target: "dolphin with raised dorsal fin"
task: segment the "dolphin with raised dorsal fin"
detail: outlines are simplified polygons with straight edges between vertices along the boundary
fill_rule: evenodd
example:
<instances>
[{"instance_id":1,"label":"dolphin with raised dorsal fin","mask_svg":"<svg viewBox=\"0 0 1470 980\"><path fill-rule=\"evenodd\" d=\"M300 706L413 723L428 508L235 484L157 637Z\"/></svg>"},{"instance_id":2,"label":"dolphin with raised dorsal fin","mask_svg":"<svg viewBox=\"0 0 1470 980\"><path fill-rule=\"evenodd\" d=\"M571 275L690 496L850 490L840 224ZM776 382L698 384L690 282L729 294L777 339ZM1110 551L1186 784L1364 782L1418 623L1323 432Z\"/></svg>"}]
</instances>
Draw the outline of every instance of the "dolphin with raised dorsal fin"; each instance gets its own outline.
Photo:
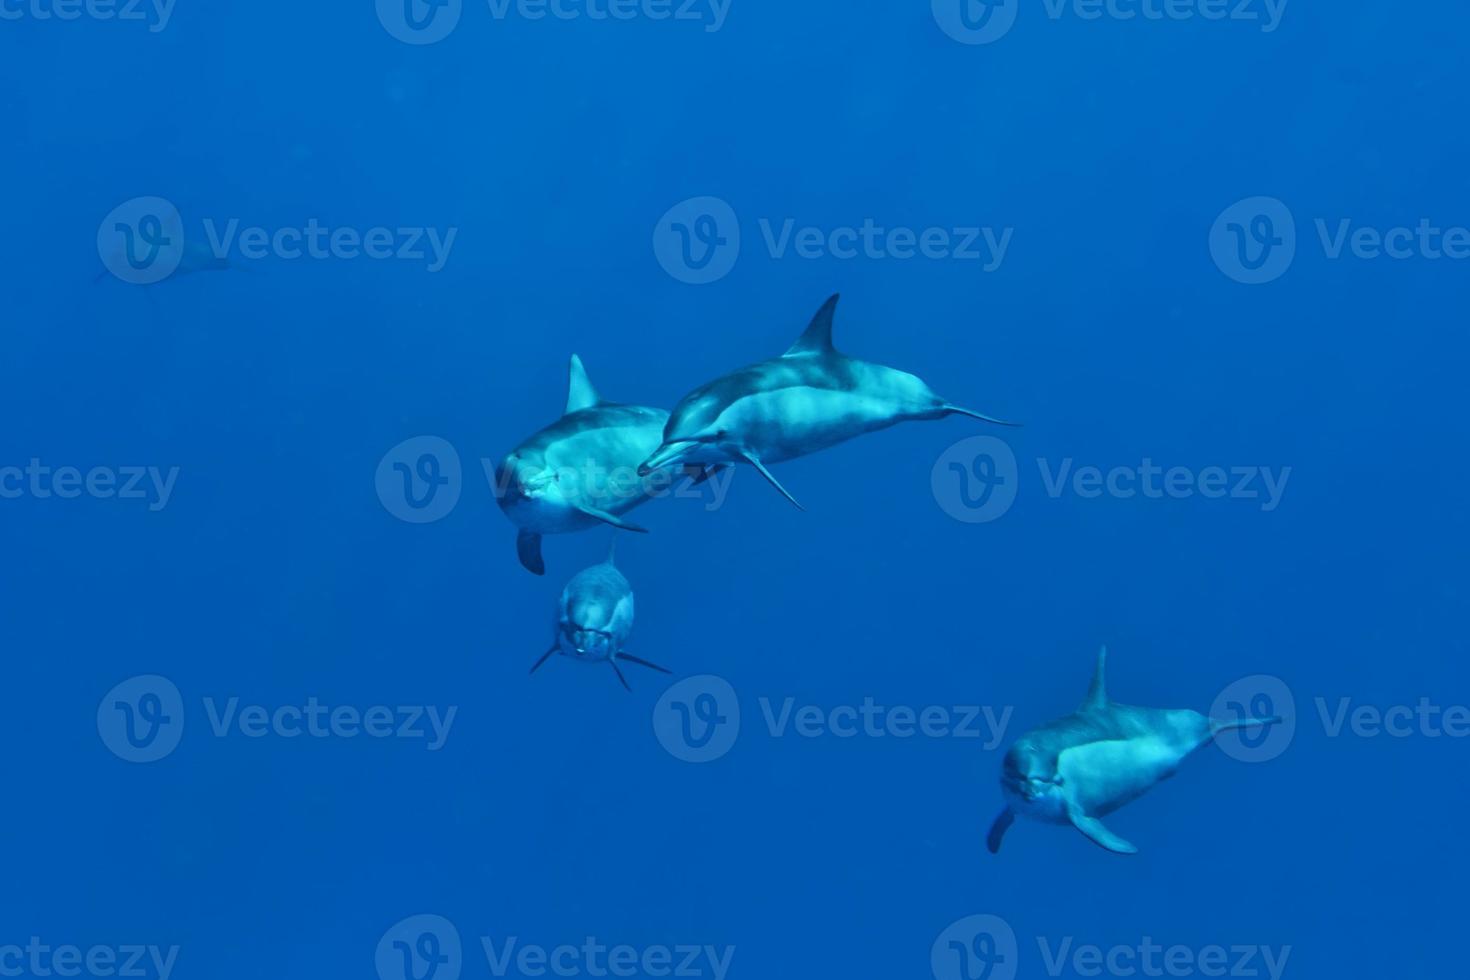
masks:
<instances>
[{"instance_id":1,"label":"dolphin with raised dorsal fin","mask_svg":"<svg viewBox=\"0 0 1470 980\"><path fill-rule=\"evenodd\" d=\"M751 465L793 504L801 505L773 476L766 466L822 450L868 432L880 430L904 421L937 419L956 414L1005 425L1013 424L957 406L938 396L918 377L893 368L848 357L837 350L832 341L832 325L838 294L824 302L801 337L783 356L734 371L691 392L673 410L658 450L645 459L639 473L676 463L715 467L741 462Z\"/></svg>"},{"instance_id":2,"label":"dolphin with raised dorsal fin","mask_svg":"<svg viewBox=\"0 0 1470 980\"><path fill-rule=\"evenodd\" d=\"M628 653L623 648L634 622L634 595L628 580L616 567L611 546L605 562L580 571L567 585L560 596L555 642L529 670L534 674L552 654L558 653L578 661L590 663L605 662L610 664L624 688L632 691L618 664L620 660L638 664L665 673L669 670Z\"/></svg>"},{"instance_id":3,"label":"dolphin with raised dorsal fin","mask_svg":"<svg viewBox=\"0 0 1470 980\"><path fill-rule=\"evenodd\" d=\"M1004 757L1001 785L1009 805L996 817L986 840L990 853L998 853L1004 835L1018 814L1046 822L1071 825L1099 846L1115 853L1134 854L1138 848L1106 828L1100 820L1174 774L1184 759L1225 731L1264 726L1280 722L1279 716L1220 721L1188 709L1157 709L1120 705L1107 698L1105 678L1106 647L1100 650L1088 695L1076 712L1024 734Z\"/></svg>"},{"instance_id":4,"label":"dolphin with raised dorsal fin","mask_svg":"<svg viewBox=\"0 0 1470 980\"><path fill-rule=\"evenodd\" d=\"M495 469L494 488L500 507L519 530L517 549L522 565L539 576L546 571L541 552L542 535L583 530L603 524L639 533L645 530L621 516L650 498L655 481L635 479L636 465L657 447L669 415L661 409L607 402L599 397L577 355L571 356L566 410L560 419L528 438L502 459Z\"/></svg>"}]
</instances>

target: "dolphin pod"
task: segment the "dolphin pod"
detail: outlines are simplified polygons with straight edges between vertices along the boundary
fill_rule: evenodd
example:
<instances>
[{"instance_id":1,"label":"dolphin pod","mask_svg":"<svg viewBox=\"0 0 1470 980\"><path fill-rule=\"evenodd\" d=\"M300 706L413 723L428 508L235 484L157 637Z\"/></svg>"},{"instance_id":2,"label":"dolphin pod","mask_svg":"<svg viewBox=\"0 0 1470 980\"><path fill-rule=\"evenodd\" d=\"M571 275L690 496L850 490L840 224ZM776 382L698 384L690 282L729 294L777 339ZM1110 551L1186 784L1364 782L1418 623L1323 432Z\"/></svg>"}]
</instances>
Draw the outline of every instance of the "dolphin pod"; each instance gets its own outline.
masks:
<instances>
[{"instance_id":1,"label":"dolphin pod","mask_svg":"<svg viewBox=\"0 0 1470 980\"><path fill-rule=\"evenodd\" d=\"M566 586L560 598L555 640L552 645L531 668L533 675L555 652L584 663L606 662L610 665L624 688L631 691L619 665L620 660L638 664L667 674L671 671L629 653L623 648L634 622L634 594L628 579L617 569L611 549L605 562L580 571Z\"/></svg>"},{"instance_id":2,"label":"dolphin pod","mask_svg":"<svg viewBox=\"0 0 1470 980\"><path fill-rule=\"evenodd\" d=\"M1280 717L1263 717L1221 722L1189 709L1159 709L1119 705L1108 698L1105 681L1106 647L1099 651L1095 672L1087 696L1076 712L1026 733L1011 747L1003 761L1001 785L1008 804L994 821L987 838L988 850L997 854L1006 832L1019 814L1043 822L1071 825L1096 844L1114 853L1135 854L1138 848L1105 827L1100 820L1174 775L1183 760L1225 731L1280 723Z\"/></svg>"},{"instance_id":3,"label":"dolphin pod","mask_svg":"<svg viewBox=\"0 0 1470 980\"><path fill-rule=\"evenodd\" d=\"M682 471L697 483L739 463L749 464L794 505L801 506L767 468L903 422L961 415L1000 425L1015 425L947 401L915 375L839 353L831 338L837 294L823 304L799 339L781 356L728 373L690 392L670 411L601 401L575 354L571 360L566 411L559 420L527 439L499 463L496 489L503 511L519 527L518 552L523 566L542 575L541 535L576 531L603 524L631 531L644 531L622 516L651 497L650 477ZM1076 712L1022 735L1005 755L1000 783L1007 803L990 828L986 845L995 854L1016 817L1072 826L1093 842L1114 853L1135 854L1138 848L1109 830L1100 820L1172 776L1185 759L1226 730L1268 726L1282 720L1273 716L1221 722L1189 709L1157 709L1116 704L1105 693L1106 648L1100 651L1089 694ZM530 669L534 674L555 652L582 662L608 662L626 689L621 660L668 672L623 650L633 622L633 591L609 554L607 561L576 574L562 593L555 642ZM581 475L585 470L614 475L602 481ZM618 481L633 471L642 480Z\"/></svg>"},{"instance_id":4,"label":"dolphin pod","mask_svg":"<svg viewBox=\"0 0 1470 980\"><path fill-rule=\"evenodd\" d=\"M833 317L839 296L834 294L821 306L800 338L782 355L729 373L688 393L671 412L660 446L639 466L640 475L676 463L716 468L742 462L749 464L794 505L801 505L773 476L766 466L803 456L905 421L930 420L958 414L1002 425L1014 425L956 405L935 394L920 378L906 372L843 355L832 344Z\"/></svg>"}]
</instances>

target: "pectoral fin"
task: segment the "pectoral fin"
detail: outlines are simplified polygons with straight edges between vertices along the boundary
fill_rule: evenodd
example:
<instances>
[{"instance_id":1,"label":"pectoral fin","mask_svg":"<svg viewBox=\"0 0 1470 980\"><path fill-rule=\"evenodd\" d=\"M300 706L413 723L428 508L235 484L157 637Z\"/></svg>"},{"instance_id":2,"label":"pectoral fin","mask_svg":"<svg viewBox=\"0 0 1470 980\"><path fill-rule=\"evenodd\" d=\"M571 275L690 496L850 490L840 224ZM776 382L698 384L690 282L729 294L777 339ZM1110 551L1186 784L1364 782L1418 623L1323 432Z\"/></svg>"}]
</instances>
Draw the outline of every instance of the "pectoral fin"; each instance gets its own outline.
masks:
<instances>
[{"instance_id":1,"label":"pectoral fin","mask_svg":"<svg viewBox=\"0 0 1470 980\"><path fill-rule=\"evenodd\" d=\"M558 649L558 645L555 644L538 659L531 668L529 673L534 674Z\"/></svg>"},{"instance_id":2,"label":"pectoral fin","mask_svg":"<svg viewBox=\"0 0 1470 980\"><path fill-rule=\"evenodd\" d=\"M647 529L609 513L587 505L575 505L575 509L588 516L622 530L639 533L648 533Z\"/></svg>"},{"instance_id":3,"label":"pectoral fin","mask_svg":"<svg viewBox=\"0 0 1470 980\"><path fill-rule=\"evenodd\" d=\"M694 464L686 464L683 468L683 474L691 480L691 486L698 486L706 482L721 472L727 467L723 464L706 465Z\"/></svg>"},{"instance_id":4,"label":"pectoral fin","mask_svg":"<svg viewBox=\"0 0 1470 980\"><path fill-rule=\"evenodd\" d=\"M806 509L782 486L757 457L749 453L742 453L742 457L749 463L778 491L789 501L801 511Z\"/></svg>"},{"instance_id":5,"label":"pectoral fin","mask_svg":"<svg viewBox=\"0 0 1470 980\"><path fill-rule=\"evenodd\" d=\"M999 852L1003 837L1015 820L1015 813L1011 808L1007 807L998 814L993 823L987 836L987 847L990 853L995 854Z\"/></svg>"},{"instance_id":6,"label":"pectoral fin","mask_svg":"<svg viewBox=\"0 0 1470 980\"><path fill-rule=\"evenodd\" d=\"M1087 816L1074 807L1069 812L1069 817L1074 826L1083 834L1099 846L1114 853L1123 854L1137 854L1137 847L1108 830L1098 819Z\"/></svg>"},{"instance_id":7,"label":"pectoral fin","mask_svg":"<svg viewBox=\"0 0 1470 980\"><path fill-rule=\"evenodd\" d=\"M521 530L518 535L517 542L517 548L518 556L522 565L533 574L540 575L545 575L545 567L541 551L541 535L525 530Z\"/></svg>"}]
</instances>

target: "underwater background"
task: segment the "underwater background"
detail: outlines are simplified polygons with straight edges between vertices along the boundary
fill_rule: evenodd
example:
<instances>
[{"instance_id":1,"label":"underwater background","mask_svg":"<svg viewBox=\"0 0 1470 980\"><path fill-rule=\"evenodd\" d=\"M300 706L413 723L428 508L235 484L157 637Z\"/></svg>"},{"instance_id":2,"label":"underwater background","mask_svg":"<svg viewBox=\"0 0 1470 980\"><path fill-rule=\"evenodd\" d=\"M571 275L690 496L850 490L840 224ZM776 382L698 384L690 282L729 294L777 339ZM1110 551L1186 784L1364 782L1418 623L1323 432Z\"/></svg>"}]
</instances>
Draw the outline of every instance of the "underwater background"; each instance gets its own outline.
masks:
<instances>
[{"instance_id":1,"label":"underwater background","mask_svg":"<svg viewBox=\"0 0 1470 980\"><path fill-rule=\"evenodd\" d=\"M143 4L0 0L3 352L0 361L0 632L8 656L0 723L8 748L0 964L4 976L483 978L495 975L984 978L1063 976L1436 976L1462 972L1467 775L1465 320L1470 214L1463 4L1066 2L494 3ZM775 468L804 513L742 466L717 507L712 486L638 509L649 535L618 534L618 562L638 594L631 651L675 672L626 667L631 695L605 670L555 657L533 676L565 580L607 554L608 530L548 537L544 579L523 571L484 467L561 413L574 351L605 398L667 409L701 382L784 351L834 292L839 349L916 373L957 404L1024 424L1004 429L966 418L902 425ZM1118 701L1209 712L1268 707L1292 718L1265 741L1207 746L1170 781L1107 819L1141 853L1107 854L1070 829L1020 821L997 856L984 850L1008 743L1079 705L1101 644ZM174 207L195 246L234 222L274 240L252 255L236 236L224 270L193 269L150 285L106 243L169 229L143 197ZM391 715L390 734L290 734L262 718L309 703ZM294 253L276 233L309 225L391 240L392 257ZM1159 974L1127 954L1152 944L1184 950ZM619 972L586 945L631 948L638 964ZM121 973L132 946L163 956ZM945 732L916 731L925 708Z\"/></svg>"}]
</instances>

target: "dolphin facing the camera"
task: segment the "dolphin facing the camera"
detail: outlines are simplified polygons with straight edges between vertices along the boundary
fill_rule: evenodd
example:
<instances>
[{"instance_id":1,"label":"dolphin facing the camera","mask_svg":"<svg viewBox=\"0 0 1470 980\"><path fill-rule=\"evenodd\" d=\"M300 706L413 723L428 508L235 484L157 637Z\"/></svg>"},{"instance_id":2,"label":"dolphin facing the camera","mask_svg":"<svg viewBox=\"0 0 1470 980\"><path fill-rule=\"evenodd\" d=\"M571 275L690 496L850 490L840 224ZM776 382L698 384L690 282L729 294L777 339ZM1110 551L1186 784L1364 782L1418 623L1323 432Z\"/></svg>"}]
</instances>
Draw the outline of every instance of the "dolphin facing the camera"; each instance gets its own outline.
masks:
<instances>
[{"instance_id":1,"label":"dolphin facing the camera","mask_svg":"<svg viewBox=\"0 0 1470 980\"><path fill-rule=\"evenodd\" d=\"M852 358L837 351L832 340L833 316L839 296L833 295L822 305L801 337L783 356L736 370L691 392L673 409L660 444L638 469L642 475L675 463L706 466L706 472L740 462L748 463L792 503L801 506L766 468L771 464L800 457L905 421L937 419L958 414L1002 425L1013 424L956 405L937 395L918 377L893 368Z\"/></svg>"},{"instance_id":2,"label":"dolphin facing the camera","mask_svg":"<svg viewBox=\"0 0 1470 980\"><path fill-rule=\"evenodd\" d=\"M996 818L987 837L989 852L998 853L1004 835L1019 814L1048 823L1071 825L1096 844L1114 853L1134 854L1137 848L1105 827L1100 820L1175 774L1182 761L1224 731L1268 726L1282 721L1278 716L1221 721L1187 709L1159 709L1119 705L1108 698L1105 683L1106 647L1100 651L1088 696L1076 712L1022 735L1004 757L1001 785L1009 805Z\"/></svg>"},{"instance_id":3,"label":"dolphin facing the camera","mask_svg":"<svg viewBox=\"0 0 1470 980\"><path fill-rule=\"evenodd\" d=\"M501 509L518 529L517 552L522 565L537 576L545 573L541 547L544 534L575 532L605 524L628 531L646 531L622 517L671 482L636 477L636 468L658 445L669 414L658 408L604 402L595 391L578 356L571 356L566 410L560 419L525 440L501 460L495 469L494 490Z\"/></svg>"},{"instance_id":4,"label":"dolphin facing the camera","mask_svg":"<svg viewBox=\"0 0 1470 980\"><path fill-rule=\"evenodd\" d=\"M566 586L559 600L555 642L529 670L533 674L555 653L586 663L608 662L625 689L631 691L618 661L632 662L667 674L669 670L628 653L623 648L634 622L634 594L628 581L615 565L611 547L607 559L602 563L579 572Z\"/></svg>"}]
</instances>

